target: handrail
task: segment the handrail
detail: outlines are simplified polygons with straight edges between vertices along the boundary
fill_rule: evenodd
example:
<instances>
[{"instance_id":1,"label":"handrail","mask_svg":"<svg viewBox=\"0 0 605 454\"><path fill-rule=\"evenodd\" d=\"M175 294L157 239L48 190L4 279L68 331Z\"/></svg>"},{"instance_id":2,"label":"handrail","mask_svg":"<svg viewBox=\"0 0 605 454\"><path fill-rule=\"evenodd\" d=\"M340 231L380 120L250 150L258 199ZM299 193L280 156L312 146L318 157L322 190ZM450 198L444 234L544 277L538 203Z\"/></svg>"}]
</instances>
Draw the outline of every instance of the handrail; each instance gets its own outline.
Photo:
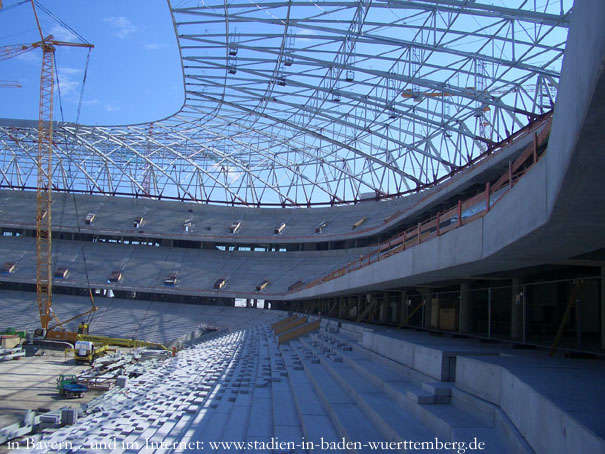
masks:
<instances>
[{"instance_id":1,"label":"handrail","mask_svg":"<svg viewBox=\"0 0 605 454\"><path fill-rule=\"evenodd\" d=\"M328 274L318 278L307 284L304 288L311 288L334 279L341 277L351 272L370 265L376 262L452 230L484 216L501 197L512 188L517 181L532 167L538 162L542 155L538 155L538 148L546 143L550 130L551 124L549 121L546 126L539 134L534 132L533 140L513 162L509 163L509 169L492 185L488 181L484 190L476 195L464 200L459 199L457 204L437 213L430 218L376 245L374 250L365 255Z\"/></svg>"}]
</instances>

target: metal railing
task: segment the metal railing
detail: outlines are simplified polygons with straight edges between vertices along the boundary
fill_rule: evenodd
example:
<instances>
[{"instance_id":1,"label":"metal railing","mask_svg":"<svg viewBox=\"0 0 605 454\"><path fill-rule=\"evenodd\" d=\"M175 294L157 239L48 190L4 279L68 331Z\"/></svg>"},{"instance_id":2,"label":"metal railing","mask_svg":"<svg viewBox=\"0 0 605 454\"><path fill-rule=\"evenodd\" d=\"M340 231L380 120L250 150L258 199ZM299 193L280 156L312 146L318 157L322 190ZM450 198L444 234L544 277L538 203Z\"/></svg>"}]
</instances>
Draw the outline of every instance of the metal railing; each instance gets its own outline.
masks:
<instances>
[{"instance_id":1,"label":"metal railing","mask_svg":"<svg viewBox=\"0 0 605 454\"><path fill-rule=\"evenodd\" d=\"M308 283L304 288L310 288L340 277L357 270L430 240L482 217L490 211L491 207L507 193L526 172L536 164L541 157L537 150L546 143L550 132L550 117L545 119L546 125L539 133L535 132L535 128L525 133L534 135L533 140L514 161L509 161L508 170L497 180L493 184L487 183L484 190L476 195L465 200L459 199L456 204L443 211L439 211L432 217L378 244L372 252L366 254L342 267Z\"/></svg>"}]
</instances>

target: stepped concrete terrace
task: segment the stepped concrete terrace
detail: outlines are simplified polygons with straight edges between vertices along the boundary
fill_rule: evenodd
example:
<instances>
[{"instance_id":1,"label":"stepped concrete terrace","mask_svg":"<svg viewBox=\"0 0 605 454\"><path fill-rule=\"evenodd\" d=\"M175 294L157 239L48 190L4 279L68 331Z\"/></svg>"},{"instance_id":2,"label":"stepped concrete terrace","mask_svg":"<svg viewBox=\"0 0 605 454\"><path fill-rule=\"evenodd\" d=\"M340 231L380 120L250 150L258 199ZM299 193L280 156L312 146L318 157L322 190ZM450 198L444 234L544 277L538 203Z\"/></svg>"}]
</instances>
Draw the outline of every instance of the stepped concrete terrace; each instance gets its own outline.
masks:
<instances>
[{"instance_id":1,"label":"stepped concrete terrace","mask_svg":"<svg viewBox=\"0 0 605 454\"><path fill-rule=\"evenodd\" d=\"M540 425L536 419L533 425L518 418L537 417L551 405L554 412L561 401L545 391L556 385L527 379L544 367L562 373L571 371L559 357L547 367L528 352L507 356L494 347L457 340L451 343L414 332L396 332L322 320L322 330L279 345L268 323L251 323L247 328L210 334L202 342L185 349L156 369L128 382L125 388L115 388L89 404L86 415L75 424L44 435L42 441L49 446L70 441L78 452L183 452L209 450L216 441L247 443L218 447L213 452L331 452L346 453L403 452L403 446L416 446L421 453L455 452L476 438L490 453L547 453L550 445L562 443L569 448L574 442L585 448L582 452L603 452L603 437L589 437L596 425L584 426L583 415L566 419L547 412L546 417L558 417L568 437L548 431L535 432ZM456 381L443 381L432 376L418 364L401 362L386 350L375 351L372 336L392 337L392 350L420 348L420 341L436 351L456 350ZM516 386L527 385L527 396L537 404L520 412L509 403L485 395L486 389L498 390L487 381L476 378L498 367L509 374ZM35 449L31 452L66 452L51 448ZM586 377L599 371L595 367L582 372ZM572 412L571 398L580 397L572 393L565 409ZM602 389L592 390L596 398L601 396ZM438 444L450 442L447 450ZM541 443L552 436L549 446ZM493 381L504 387L509 383ZM102 447L103 442L117 444Z\"/></svg>"},{"instance_id":2,"label":"stepped concrete terrace","mask_svg":"<svg viewBox=\"0 0 605 454\"><path fill-rule=\"evenodd\" d=\"M605 452L605 427L602 416L602 406L605 401L605 364L603 360L566 358L562 353L550 358L545 350L520 350L507 343L482 343L477 340L458 336L451 337L413 330L403 330L323 319L322 324L325 334L316 336L323 347L342 350L339 354L358 369L368 361L397 367L411 383L421 386L421 392L407 390L407 396L422 402L437 402L447 395L451 405L467 412L496 428L499 434L509 441L516 440L518 449L529 446L537 453L574 452ZM381 384L388 389L389 379Z\"/></svg>"},{"instance_id":3,"label":"stepped concrete terrace","mask_svg":"<svg viewBox=\"0 0 605 454\"><path fill-rule=\"evenodd\" d=\"M266 311L261 309L220 306L200 305L130 300L115 298L96 297L95 302L98 309L93 318L90 328L90 334L112 337L139 339L170 346L196 337L202 334L206 328L219 329L242 328L254 323L270 323L285 316L282 311ZM24 329L31 332L40 326L35 293L3 290L0 294L0 329L5 329L10 326L16 329ZM78 296L55 294L53 298L53 310L61 320L67 320L90 309L90 298ZM75 331L81 318L65 325L67 328Z\"/></svg>"},{"instance_id":4,"label":"stepped concrete terrace","mask_svg":"<svg viewBox=\"0 0 605 454\"><path fill-rule=\"evenodd\" d=\"M227 252L214 250L181 248L163 248L150 246L53 240L53 271L63 266L70 270L69 278L54 278L55 285L84 288L88 287L171 294L258 298L286 293L291 285L298 281L308 282L321 275L337 268L352 260L353 254L361 254L366 249L302 252ZM13 273L0 273L0 281L36 284L36 249L35 238L21 237L0 237L0 259L2 263L11 262L16 265ZM177 285L167 287L164 282L168 275L177 272ZM107 282L113 271L122 271L122 279L118 282ZM265 280L269 280L270 285L262 292L257 292L255 287ZM226 285L218 292L213 286L218 279L226 279Z\"/></svg>"}]
</instances>

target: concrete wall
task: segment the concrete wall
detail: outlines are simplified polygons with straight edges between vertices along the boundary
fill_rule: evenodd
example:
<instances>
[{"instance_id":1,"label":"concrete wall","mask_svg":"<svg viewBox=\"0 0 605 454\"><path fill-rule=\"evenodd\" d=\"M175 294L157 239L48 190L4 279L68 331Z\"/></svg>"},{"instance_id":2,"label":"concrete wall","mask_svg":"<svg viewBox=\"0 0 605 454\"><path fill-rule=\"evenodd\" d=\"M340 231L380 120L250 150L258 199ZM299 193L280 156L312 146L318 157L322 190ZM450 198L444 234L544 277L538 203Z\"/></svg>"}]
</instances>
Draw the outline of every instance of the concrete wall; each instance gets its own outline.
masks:
<instances>
[{"instance_id":1,"label":"concrete wall","mask_svg":"<svg viewBox=\"0 0 605 454\"><path fill-rule=\"evenodd\" d=\"M494 404L501 408L510 420L530 444L537 454L598 453L605 453L605 442L590 429L580 423L574 418L574 414L563 410L520 378L502 366L474 358L459 356L457 360L456 375L456 387L462 390ZM595 414L595 419L603 416Z\"/></svg>"}]
</instances>

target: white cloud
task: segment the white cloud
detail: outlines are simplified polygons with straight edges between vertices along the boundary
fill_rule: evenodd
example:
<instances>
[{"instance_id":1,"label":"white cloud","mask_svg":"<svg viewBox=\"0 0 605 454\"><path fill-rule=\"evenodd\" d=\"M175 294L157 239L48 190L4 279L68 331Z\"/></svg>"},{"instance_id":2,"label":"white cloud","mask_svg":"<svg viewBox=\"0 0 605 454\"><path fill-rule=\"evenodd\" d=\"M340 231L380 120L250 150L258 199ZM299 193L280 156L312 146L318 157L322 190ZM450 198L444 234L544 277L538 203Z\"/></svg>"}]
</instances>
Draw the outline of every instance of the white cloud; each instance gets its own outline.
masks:
<instances>
[{"instance_id":1,"label":"white cloud","mask_svg":"<svg viewBox=\"0 0 605 454\"><path fill-rule=\"evenodd\" d=\"M56 23L50 31L54 38L54 39L58 41L73 42L75 39L74 35L70 31L63 27L57 24Z\"/></svg>"},{"instance_id":2,"label":"white cloud","mask_svg":"<svg viewBox=\"0 0 605 454\"><path fill-rule=\"evenodd\" d=\"M151 43L149 44L145 44L144 47L145 49L152 50L158 50L167 46L165 44Z\"/></svg>"},{"instance_id":3,"label":"white cloud","mask_svg":"<svg viewBox=\"0 0 605 454\"><path fill-rule=\"evenodd\" d=\"M35 49L34 50L23 53L16 56L15 58L29 63L33 63L37 65L38 66L40 66L42 61L41 57L41 53Z\"/></svg>"},{"instance_id":4,"label":"white cloud","mask_svg":"<svg viewBox=\"0 0 605 454\"><path fill-rule=\"evenodd\" d=\"M83 71L81 69L69 67L61 67L59 70L60 73L68 74L69 75L74 75L79 74Z\"/></svg>"},{"instance_id":5,"label":"white cloud","mask_svg":"<svg viewBox=\"0 0 605 454\"><path fill-rule=\"evenodd\" d=\"M68 96L73 93L76 92L79 87L80 83L78 81L74 80L69 77L63 77L59 76L59 87L61 96Z\"/></svg>"},{"instance_id":6,"label":"white cloud","mask_svg":"<svg viewBox=\"0 0 605 454\"><path fill-rule=\"evenodd\" d=\"M119 106L117 106L110 104L106 104L104 107L104 109L108 112L116 112L120 110Z\"/></svg>"},{"instance_id":7,"label":"white cloud","mask_svg":"<svg viewBox=\"0 0 605 454\"><path fill-rule=\"evenodd\" d=\"M130 20L123 16L112 16L104 19L104 22L109 23L110 27L114 29L113 35L121 39L125 39L129 37L129 35L137 31L139 29L131 23Z\"/></svg>"},{"instance_id":8,"label":"white cloud","mask_svg":"<svg viewBox=\"0 0 605 454\"><path fill-rule=\"evenodd\" d=\"M312 41L312 40L317 33L315 30L305 29L302 30L295 35L295 41L298 42L307 42Z\"/></svg>"},{"instance_id":9,"label":"white cloud","mask_svg":"<svg viewBox=\"0 0 605 454\"><path fill-rule=\"evenodd\" d=\"M70 102L78 102L78 97L73 95L79 94L82 82L81 77L82 70L77 68L66 66L59 66L57 69L57 78L58 78L61 95L66 98Z\"/></svg>"}]
</instances>

